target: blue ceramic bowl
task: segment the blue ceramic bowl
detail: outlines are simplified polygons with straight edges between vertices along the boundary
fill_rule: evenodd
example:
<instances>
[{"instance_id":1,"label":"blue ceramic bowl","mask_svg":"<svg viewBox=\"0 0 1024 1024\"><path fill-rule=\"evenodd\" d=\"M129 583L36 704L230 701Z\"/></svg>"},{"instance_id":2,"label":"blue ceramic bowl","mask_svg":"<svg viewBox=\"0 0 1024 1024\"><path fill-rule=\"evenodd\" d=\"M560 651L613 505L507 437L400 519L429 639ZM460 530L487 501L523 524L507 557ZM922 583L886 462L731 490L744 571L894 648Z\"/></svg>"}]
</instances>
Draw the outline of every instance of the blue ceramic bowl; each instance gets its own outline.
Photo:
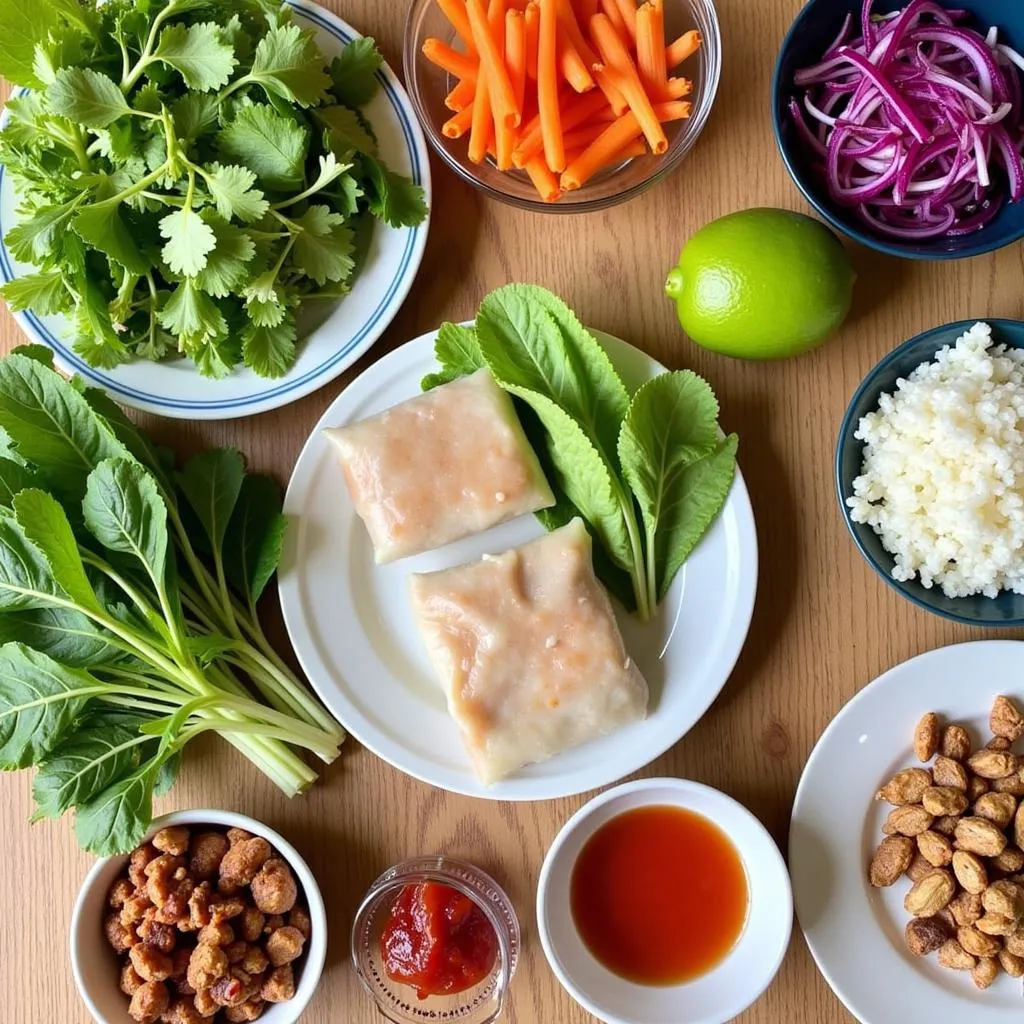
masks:
<instances>
[{"instance_id":1,"label":"blue ceramic bowl","mask_svg":"<svg viewBox=\"0 0 1024 1024\"><path fill-rule=\"evenodd\" d=\"M917 579L907 582L896 581L891 574L895 559L883 548L880 538L869 525L853 522L845 499L853 494L853 481L862 472L863 444L853 436L863 416L877 409L880 394L895 391L897 380L908 376L917 366L932 359L943 346L952 345L977 321L971 320L945 325L920 334L893 350L871 370L854 395L842 422L836 450L835 473L838 496L844 519L860 551L871 566L891 587L918 606L937 615L968 625L992 627L1024 626L1024 596L1004 591L995 598L982 597L948 598L937 585L926 589ZM1024 349L1024 321L987 319L993 330L994 343Z\"/></svg>"},{"instance_id":2,"label":"blue ceramic bowl","mask_svg":"<svg viewBox=\"0 0 1024 1024\"><path fill-rule=\"evenodd\" d=\"M772 115L776 141L790 175L809 203L834 227L868 247L898 257L923 260L959 259L989 253L1024 238L1024 203L1007 204L984 230L963 237L915 242L902 242L874 234L862 224L852 210L833 203L820 176L812 167L812 158L793 125L787 107L790 100L803 92L793 84L795 72L821 61L822 55L838 34L847 13L851 11L858 20L863 0L809 0L798 15L783 43L774 74L772 94ZM974 27L985 33L993 24L1000 29L1000 39L1020 50L1024 45L1024 3L1019 0L940 0L942 7L968 10L974 18ZM905 7L907 0L876 0L873 10L880 15Z\"/></svg>"}]
</instances>

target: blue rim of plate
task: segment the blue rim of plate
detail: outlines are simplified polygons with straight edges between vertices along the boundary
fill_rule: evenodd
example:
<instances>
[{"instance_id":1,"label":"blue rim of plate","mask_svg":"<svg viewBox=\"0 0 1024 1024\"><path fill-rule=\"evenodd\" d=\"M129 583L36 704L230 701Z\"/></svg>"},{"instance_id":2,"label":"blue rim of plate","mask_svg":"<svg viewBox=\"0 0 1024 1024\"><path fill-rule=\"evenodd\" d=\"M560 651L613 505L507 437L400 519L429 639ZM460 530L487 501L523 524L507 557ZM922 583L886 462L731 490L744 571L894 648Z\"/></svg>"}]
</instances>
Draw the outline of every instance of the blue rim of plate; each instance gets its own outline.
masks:
<instances>
[{"instance_id":1,"label":"blue rim of plate","mask_svg":"<svg viewBox=\"0 0 1024 1024\"><path fill-rule=\"evenodd\" d=\"M891 574L892 566L881 563L867 548L856 528L845 500L841 462L844 438L852 435L854 410L865 393L876 388L877 377L888 366L900 358L905 349L930 337L955 330L958 336L980 321L975 318L947 323L917 334L893 349L870 370L852 396L842 419L836 443L833 471L836 493L845 525L861 555L890 588L920 609L949 621L978 628L1013 628L1024 625L1024 618L1014 618L996 623L980 622L975 618L954 613L929 603L901 585ZM995 330L1007 324L1020 322L1004 318L987 318L983 321ZM850 441L859 444L863 449L863 442Z\"/></svg>"},{"instance_id":2,"label":"blue rim of plate","mask_svg":"<svg viewBox=\"0 0 1024 1024\"><path fill-rule=\"evenodd\" d=\"M376 328L382 331L381 320L402 286L411 283L407 276L420 236L429 229L429 218L415 228L407 229L408 237L397 272L386 293L368 319L344 346L321 364L298 378L251 396L235 399L199 402L166 398L119 383L87 364L64 343L30 310L12 314L34 340L42 340L73 371L113 394L151 406L182 411L234 410L271 401L298 390L296 398L303 397L311 390L306 385L322 377L361 345ZM375 74L396 113L411 158L413 182L430 190L419 155L425 147L421 134L417 145L418 126L414 126L402 104L401 87L387 65ZM330 12L302 0L284 0L300 15L347 45L361 36ZM0 281L6 283L16 278L11 258L3 240L6 230L0 222ZM3 186L5 168L0 164L0 190ZM29 90L19 88L11 98L25 95Z\"/></svg>"}]
</instances>

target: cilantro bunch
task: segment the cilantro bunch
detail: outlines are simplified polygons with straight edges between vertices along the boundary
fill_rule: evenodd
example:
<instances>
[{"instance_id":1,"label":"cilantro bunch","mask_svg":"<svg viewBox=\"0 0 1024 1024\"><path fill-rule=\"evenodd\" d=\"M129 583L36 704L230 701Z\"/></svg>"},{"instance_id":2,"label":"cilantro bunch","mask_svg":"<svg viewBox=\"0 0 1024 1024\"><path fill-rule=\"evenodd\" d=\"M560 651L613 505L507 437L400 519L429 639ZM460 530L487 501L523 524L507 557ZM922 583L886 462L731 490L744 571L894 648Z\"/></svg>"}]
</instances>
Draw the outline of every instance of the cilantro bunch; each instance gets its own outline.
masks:
<instances>
[{"instance_id":1,"label":"cilantro bunch","mask_svg":"<svg viewBox=\"0 0 1024 1024\"><path fill-rule=\"evenodd\" d=\"M14 177L20 198L19 221L4 240L17 260L33 264L38 272L6 284L1 292L13 309L67 315L75 322L75 351L92 366L111 368L134 358L157 360L182 353L206 376L223 377L241 363L263 377L283 376L295 362L299 312L307 300L338 299L353 286L374 217L394 226L418 224L427 214L421 189L380 161L372 127L359 111L375 93L381 58L372 39L354 41L328 66L311 33L293 23L288 8L253 0L0 0L0 75L32 91L9 102L10 122L0 136L0 161Z\"/></svg>"}]
</instances>

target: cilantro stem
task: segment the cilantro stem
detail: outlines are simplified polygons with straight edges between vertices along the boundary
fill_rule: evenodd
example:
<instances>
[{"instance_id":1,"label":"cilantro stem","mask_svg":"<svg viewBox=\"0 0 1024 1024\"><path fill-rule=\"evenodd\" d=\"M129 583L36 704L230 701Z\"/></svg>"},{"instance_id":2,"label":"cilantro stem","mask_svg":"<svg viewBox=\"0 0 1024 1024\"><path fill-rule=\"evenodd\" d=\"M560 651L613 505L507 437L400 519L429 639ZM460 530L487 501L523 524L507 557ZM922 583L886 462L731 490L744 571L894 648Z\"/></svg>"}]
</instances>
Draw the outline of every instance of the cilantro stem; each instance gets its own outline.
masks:
<instances>
[{"instance_id":1,"label":"cilantro stem","mask_svg":"<svg viewBox=\"0 0 1024 1024\"><path fill-rule=\"evenodd\" d=\"M154 17L148 37L139 59L131 70L122 75L121 90L127 96L147 67L155 59L152 54L160 28L167 19L177 12L178 0L170 0L167 6ZM122 53L124 49L122 45Z\"/></svg>"}]
</instances>

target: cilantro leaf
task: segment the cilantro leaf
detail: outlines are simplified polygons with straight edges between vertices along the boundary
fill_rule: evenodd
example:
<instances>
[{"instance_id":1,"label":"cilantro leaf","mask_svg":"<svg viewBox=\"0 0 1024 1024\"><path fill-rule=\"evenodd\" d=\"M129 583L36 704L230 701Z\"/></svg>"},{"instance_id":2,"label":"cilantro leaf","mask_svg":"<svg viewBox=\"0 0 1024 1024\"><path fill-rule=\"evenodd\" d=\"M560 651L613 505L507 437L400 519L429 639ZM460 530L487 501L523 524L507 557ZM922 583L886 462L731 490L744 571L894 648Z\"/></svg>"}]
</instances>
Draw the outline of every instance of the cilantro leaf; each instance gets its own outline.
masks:
<instances>
[{"instance_id":1,"label":"cilantro leaf","mask_svg":"<svg viewBox=\"0 0 1024 1024\"><path fill-rule=\"evenodd\" d=\"M203 342L191 350L190 354L197 368L202 376L217 379L222 379L229 375L237 360L234 353L228 350L227 346L210 339Z\"/></svg>"},{"instance_id":2,"label":"cilantro leaf","mask_svg":"<svg viewBox=\"0 0 1024 1024\"><path fill-rule=\"evenodd\" d=\"M302 229L296 238L293 252L295 260L303 269L306 275L321 285L329 281L344 281L354 269L354 238L352 230L346 223L342 215L332 212L328 206L316 205L311 207L301 216L295 219L295 223Z\"/></svg>"},{"instance_id":3,"label":"cilantro leaf","mask_svg":"<svg viewBox=\"0 0 1024 1024\"><path fill-rule=\"evenodd\" d=\"M330 68L332 83L331 91L341 105L352 107L362 107L372 99L380 85L377 74L384 62L373 37L363 37L350 42L332 62Z\"/></svg>"},{"instance_id":4,"label":"cilantro leaf","mask_svg":"<svg viewBox=\"0 0 1024 1024\"><path fill-rule=\"evenodd\" d=\"M300 187L303 181L303 171L310 138L309 131L290 118L283 117L266 104L258 104L240 109L233 120L216 136L221 159L250 168L268 188L279 190Z\"/></svg>"},{"instance_id":5,"label":"cilantro leaf","mask_svg":"<svg viewBox=\"0 0 1024 1024\"><path fill-rule=\"evenodd\" d=\"M427 215L424 190L408 178L391 170L373 156L363 155L361 161L367 175L366 188L370 211L377 217L392 227L414 227L423 222Z\"/></svg>"},{"instance_id":6,"label":"cilantro leaf","mask_svg":"<svg viewBox=\"0 0 1024 1024\"><path fill-rule=\"evenodd\" d=\"M189 92L178 98L171 106L171 111L174 122L176 135L180 139L193 141L210 133L217 128L220 109L220 103L217 96L204 93Z\"/></svg>"},{"instance_id":7,"label":"cilantro leaf","mask_svg":"<svg viewBox=\"0 0 1024 1024\"><path fill-rule=\"evenodd\" d=\"M312 32L303 30L293 23L271 28L257 46L251 70L246 77L262 86L266 91L303 107L313 106L324 100L332 83L324 68L324 59L317 46Z\"/></svg>"},{"instance_id":8,"label":"cilantro leaf","mask_svg":"<svg viewBox=\"0 0 1024 1024\"><path fill-rule=\"evenodd\" d=\"M73 67L61 69L47 91L47 102L52 112L91 128L103 128L129 112L129 106L121 90L112 79L92 69Z\"/></svg>"},{"instance_id":9,"label":"cilantro leaf","mask_svg":"<svg viewBox=\"0 0 1024 1024\"><path fill-rule=\"evenodd\" d=\"M106 295L92 282L87 280L78 304L75 319L76 333L74 350L91 365L111 369L126 362L130 352L114 328Z\"/></svg>"},{"instance_id":10,"label":"cilantro leaf","mask_svg":"<svg viewBox=\"0 0 1024 1024\"><path fill-rule=\"evenodd\" d=\"M186 279L177 286L158 316L159 323L170 332L180 338L185 348L199 345L210 339L223 336L228 330L223 316L212 299L202 292L194 280Z\"/></svg>"},{"instance_id":11,"label":"cilantro leaf","mask_svg":"<svg viewBox=\"0 0 1024 1024\"><path fill-rule=\"evenodd\" d=\"M15 85L38 88L44 84L38 78L33 67L36 45L47 40L51 30L58 27L60 19L58 5L38 0L4 0L0 5L0 24L4 28L0 35L0 75Z\"/></svg>"},{"instance_id":12,"label":"cilantro leaf","mask_svg":"<svg viewBox=\"0 0 1024 1024\"><path fill-rule=\"evenodd\" d=\"M246 304L246 310L252 323L259 327L276 327L284 320L287 310L277 293L270 299L251 298Z\"/></svg>"},{"instance_id":13,"label":"cilantro leaf","mask_svg":"<svg viewBox=\"0 0 1024 1024\"><path fill-rule=\"evenodd\" d=\"M269 204L260 190L253 188L257 176L248 168L236 165L222 166L214 163L204 179L222 217L229 221L233 216L245 222L255 222L266 214Z\"/></svg>"},{"instance_id":14,"label":"cilantro leaf","mask_svg":"<svg viewBox=\"0 0 1024 1024\"><path fill-rule=\"evenodd\" d=\"M291 311L287 311L280 323L275 326L260 326L252 323L242 331L243 348L243 358L246 366L260 376L268 378L278 378L286 374L294 362L295 354L296 328L294 316Z\"/></svg>"},{"instance_id":15,"label":"cilantro leaf","mask_svg":"<svg viewBox=\"0 0 1024 1024\"><path fill-rule=\"evenodd\" d=\"M237 64L233 47L222 39L220 28L216 23L208 22L189 25L173 24L162 30L154 56L179 72L189 88L204 92L221 88L227 84Z\"/></svg>"},{"instance_id":16,"label":"cilantro leaf","mask_svg":"<svg viewBox=\"0 0 1024 1024\"><path fill-rule=\"evenodd\" d=\"M82 207L71 222L76 234L84 241L133 273L144 275L153 265L141 251L131 230L122 215L122 202L114 198Z\"/></svg>"},{"instance_id":17,"label":"cilantro leaf","mask_svg":"<svg viewBox=\"0 0 1024 1024\"><path fill-rule=\"evenodd\" d=\"M10 280L0 289L0 293L14 312L31 309L40 315L48 315L64 311L70 307L70 295L64 286L62 274L58 271L41 272Z\"/></svg>"},{"instance_id":18,"label":"cilantro leaf","mask_svg":"<svg viewBox=\"0 0 1024 1024\"><path fill-rule=\"evenodd\" d=\"M167 215L159 221L160 235L168 240L162 251L163 258L173 273L194 276L206 267L209 253L217 245L217 239L212 228L194 211L186 207Z\"/></svg>"},{"instance_id":19,"label":"cilantro leaf","mask_svg":"<svg viewBox=\"0 0 1024 1024\"><path fill-rule=\"evenodd\" d=\"M206 266L196 277L196 282L202 290L217 298L225 298L237 291L249 276L249 265L255 254L255 246L251 237L241 229L232 225L219 216L205 210L202 216L205 223L212 228L216 241L215 247L209 255Z\"/></svg>"},{"instance_id":20,"label":"cilantro leaf","mask_svg":"<svg viewBox=\"0 0 1024 1024\"><path fill-rule=\"evenodd\" d=\"M316 111L316 117L327 129L332 149L342 157L354 150L363 154L375 154L377 150L376 142L366 130L358 115L354 111L342 106L329 106Z\"/></svg>"}]
</instances>

